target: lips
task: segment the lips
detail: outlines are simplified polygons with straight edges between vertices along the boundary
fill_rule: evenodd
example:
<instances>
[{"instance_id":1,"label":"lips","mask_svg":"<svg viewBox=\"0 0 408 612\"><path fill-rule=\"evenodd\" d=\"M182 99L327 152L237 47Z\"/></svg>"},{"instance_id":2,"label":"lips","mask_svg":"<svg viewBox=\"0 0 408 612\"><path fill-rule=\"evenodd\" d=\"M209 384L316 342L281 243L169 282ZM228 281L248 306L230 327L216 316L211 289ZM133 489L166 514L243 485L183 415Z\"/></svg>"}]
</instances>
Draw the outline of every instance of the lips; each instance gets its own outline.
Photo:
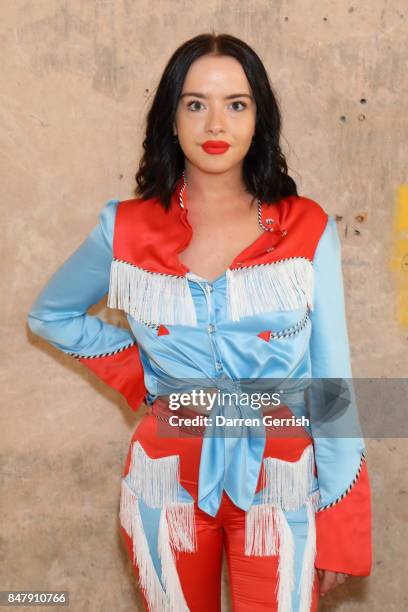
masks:
<instances>
[{"instance_id":1,"label":"lips","mask_svg":"<svg viewBox=\"0 0 408 612\"><path fill-rule=\"evenodd\" d=\"M213 154L220 154L224 153L228 150L230 146L229 143L222 141L207 141L202 144L202 148L204 149L206 153Z\"/></svg>"}]
</instances>

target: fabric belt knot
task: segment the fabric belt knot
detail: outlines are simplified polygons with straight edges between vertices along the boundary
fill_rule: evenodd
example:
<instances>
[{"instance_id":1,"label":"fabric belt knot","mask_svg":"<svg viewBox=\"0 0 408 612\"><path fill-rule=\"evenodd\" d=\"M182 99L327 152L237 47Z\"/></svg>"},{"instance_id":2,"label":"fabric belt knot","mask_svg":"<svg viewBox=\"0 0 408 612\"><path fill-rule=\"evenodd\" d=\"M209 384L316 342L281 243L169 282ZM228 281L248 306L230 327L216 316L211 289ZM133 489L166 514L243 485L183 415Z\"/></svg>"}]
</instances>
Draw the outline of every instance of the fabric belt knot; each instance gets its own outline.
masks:
<instances>
[{"instance_id":1,"label":"fabric belt knot","mask_svg":"<svg viewBox=\"0 0 408 612\"><path fill-rule=\"evenodd\" d=\"M210 415L210 422L205 428L201 453L199 473L198 502L198 507L211 516L215 516L219 509L224 489L235 506L248 511L253 501L261 467L266 441L262 413L243 403L240 398L241 390L240 384L226 377L220 377L216 385L220 392L221 400L215 402ZM225 402L221 394L232 394L226 396ZM246 424L244 419L250 419L250 425ZM234 419L231 426L229 419Z\"/></svg>"}]
</instances>

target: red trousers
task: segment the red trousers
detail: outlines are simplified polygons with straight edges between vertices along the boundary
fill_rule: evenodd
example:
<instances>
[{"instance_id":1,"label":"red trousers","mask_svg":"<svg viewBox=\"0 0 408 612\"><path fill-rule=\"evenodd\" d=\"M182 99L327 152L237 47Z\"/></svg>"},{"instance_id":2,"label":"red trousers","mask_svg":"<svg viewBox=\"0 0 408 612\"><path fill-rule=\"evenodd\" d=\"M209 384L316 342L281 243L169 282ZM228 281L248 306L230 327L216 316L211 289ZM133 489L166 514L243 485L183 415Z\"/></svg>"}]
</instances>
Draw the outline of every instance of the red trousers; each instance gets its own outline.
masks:
<instances>
[{"instance_id":1,"label":"red trousers","mask_svg":"<svg viewBox=\"0 0 408 612\"><path fill-rule=\"evenodd\" d=\"M257 612L278 610L277 596L278 566L278 555L250 556L244 554L245 542L245 511L235 506L224 490L220 508L216 516L212 517L197 507L198 477L202 436L180 438L163 436L163 428L158 435L158 420L152 413L146 413L133 434L123 476L127 475L131 460L131 446L134 441L138 440L149 457L157 458L177 454L180 458L180 483L195 500L194 508L197 544L196 552L175 551L174 560L181 587L188 609L194 612L216 612L221 610L221 575L223 547L225 547L232 607L234 612ZM311 443L311 439L301 427L295 437L287 438L282 430L278 436L267 434L264 457L285 457L285 461L297 461L306 447ZM308 524L304 512L287 513L287 519L293 533L295 545L300 557L306 540ZM139 569L134 557L132 539L122 526L121 530L137 581L139 581ZM282 609L282 612L298 612L299 608L297 583L302 562L298 557L291 611ZM318 602L318 577L315 571L310 611L316 611ZM151 610L142 589L141 594L146 610ZM261 488L259 480L257 490Z\"/></svg>"}]
</instances>

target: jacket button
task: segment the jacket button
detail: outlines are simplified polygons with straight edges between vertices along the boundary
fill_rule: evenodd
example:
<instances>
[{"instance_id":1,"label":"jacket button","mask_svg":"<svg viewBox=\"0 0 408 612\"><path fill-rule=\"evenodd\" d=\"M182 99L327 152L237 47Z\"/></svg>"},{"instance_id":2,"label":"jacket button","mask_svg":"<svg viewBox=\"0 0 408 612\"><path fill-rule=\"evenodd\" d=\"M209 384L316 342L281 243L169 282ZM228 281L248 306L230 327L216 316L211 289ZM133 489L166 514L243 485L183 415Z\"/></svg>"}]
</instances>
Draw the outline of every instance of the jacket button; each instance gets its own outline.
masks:
<instances>
[{"instance_id":1,"label":"jacket button","mask_svg":"<svg viewBox=\"0 0 408 612\"><path fill-rule=\"evenodd\" d=\"M214 325L213 324L209 324L207 329L209 333L214 333L215 329Z\"/></svg>"}]
</instances>

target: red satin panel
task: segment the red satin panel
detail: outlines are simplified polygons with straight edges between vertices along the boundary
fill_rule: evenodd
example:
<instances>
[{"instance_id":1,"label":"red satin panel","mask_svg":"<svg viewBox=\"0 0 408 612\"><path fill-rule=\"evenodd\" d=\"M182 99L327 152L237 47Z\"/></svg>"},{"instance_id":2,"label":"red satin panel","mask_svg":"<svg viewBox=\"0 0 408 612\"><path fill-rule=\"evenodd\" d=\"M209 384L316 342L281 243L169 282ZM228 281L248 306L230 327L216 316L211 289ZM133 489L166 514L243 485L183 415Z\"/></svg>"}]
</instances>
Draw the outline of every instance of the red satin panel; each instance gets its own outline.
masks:
<instances>
[{"instance_id":1,"label":"red satin panel","mask_svg":"<svg viewBox=\"0 0 408 612\"><path fill-rule=\"evenodd\" d=\"M357 576L368 576L371 570L372 562L371 537L371 510L370 487L366 463L364 462L358 479L348 495L333 507L316 514L317 546L317 553L315 566L320 569L326 569L337 572L341 572Z\"/></svg>"},{"instance_id":2,"label":"red satin panel","mask_svg":"<svg viewBox=\"0 0 408 612\"><path fill-rule=\"evenodd\" d=\"M140 359L139 350L136 344L115 354L103 357L87 358L79 358L79 361L107 384L116 390L124 396L133 411L137 411L142 403L147 392L144 383L143 367Z\"/></svg>"}]
</instances>

